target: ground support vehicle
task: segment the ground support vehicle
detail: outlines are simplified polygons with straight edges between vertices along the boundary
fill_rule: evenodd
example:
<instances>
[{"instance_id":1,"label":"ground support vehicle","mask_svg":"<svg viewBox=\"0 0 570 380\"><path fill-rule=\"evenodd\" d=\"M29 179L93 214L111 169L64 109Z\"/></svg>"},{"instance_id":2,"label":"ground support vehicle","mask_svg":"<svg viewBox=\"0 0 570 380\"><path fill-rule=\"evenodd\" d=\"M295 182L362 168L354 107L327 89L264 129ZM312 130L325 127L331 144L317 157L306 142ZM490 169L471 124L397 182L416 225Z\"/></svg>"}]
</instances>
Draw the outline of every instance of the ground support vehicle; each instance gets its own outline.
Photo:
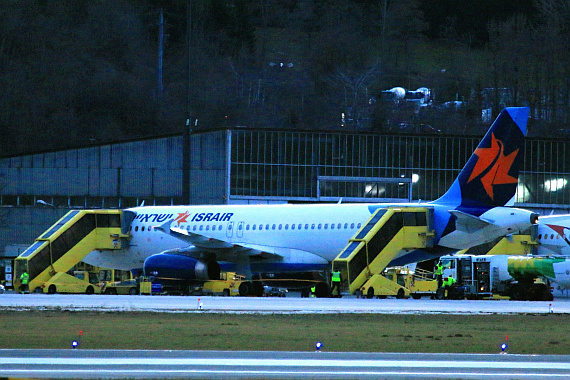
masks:
<instances>
[{"instance_id":1,"label":"ground support vehicle","mask_svg":"<svg viewBox=\"0 0 570 380\"><path fill-rule=\"evenodd\" d=\"M351 294L359 293L368 296L369 288L373 287L371 293L375 294L375 288L387 288L386 292L396 291L396 295L405 296L405 290L393 287L381 274L390 262L403 250L410 249L418 249L432 247L435 234L433 227L434 223L434 210L430 207L388 207L377 209L370 218L358 231L332 263L332 272L340 272L343 280L342 291ZM362 293L363 286L370 281L375 285L365 286L367 293Z\"/></svg>"},{"instance_id":2,"label":"ground support vehicle","mask_svg":"<svg viewBox=\"0 0 570 380\"><path fill-rule=\"evenodd\" d=\"M433 273L418 269L414 271L407 267L393 267L387 268L380 274L373 275L361 288L360 295L367 298L385 298L389 296L393 296L397 298L406 298L410 296L416 300L424 296L434 297L437 289L437 281L433 279Z\"/></svg>"},{"instance_id":3,"label":"ground support vehicle","mask_svg":"<svg viewBox=\"0 0 570 380\"><path fill-rule=\"evenodd\" d=\"M81 289L71 270L77 265L91 252L95 250L116 251L127 245L131 235L126 232L121 229L122 210L71 210L33 242L34 243L14 260L14 285L16 289L20 287L20 275L25 272L29 275L29 291L33 293L36 289L49 292L50 286L60 284L58 291L65 289ZM65 278L70 280L69 287L65 285ZM86 284L84 291L91 291L90 287ZM95 293L97 287L92 287Z\"/></svg>"},{"instance_id":4,"label":"ground support vehicle","mask_svg":"<svg viewBox=\"0 0 570 380\"><path fill-rule=\"evenodd\" d=\"M509 297L515 300L552 300L548 278L542 275L540 268L545 264L544 258L534 257L532 262L525 261L524 265L519 262L526 256L488 255L479 256L467 255L457 255L455 256L444 256L440 259L443 265L443 278L453 277L457 282L451 287L437 289L436 299L460 299L464 298L475 299L492 298L496 295Z\"/></svg>"},{"instance_id":5,"label":"ground support vehicle","mask_svg":"<svg viewBox=\"0 0 570 380\"><path fill-rule=\"evenodd\" d=\"M221 272L220 276L220 280L212 280L204 282L201 291L203 295L213 295L232 296L245 295L245 284L250 282L245 281L245 277L234 272Z\"/></svg>"},{"instance_id":6,"label":"ground support vehicle","mask_svg":"<svg viewBox=\"0 0 570 380\"><path fill-rule=\"evenodd\" d=\"M99 268L98 273L98 278L100 282L101 289L101 293L105 294L120 295L136 295L140 293L140 289L139 282L133 276L131 271L111 269Z\"/></svg>"},{"instance_id":7,"label":"ground support vehicle","mask_svg":"<svg viewBox=\"0 0 570 380\"><path fill-rule=\"evenodd\" d=\"M58 272L47 281L41 285L41 288L44 293L52 294L57 293L74 293L97 294L101 294L101 289L96 274L88 271L74 271L73 274Z\"/></svg>"}]
</instances>

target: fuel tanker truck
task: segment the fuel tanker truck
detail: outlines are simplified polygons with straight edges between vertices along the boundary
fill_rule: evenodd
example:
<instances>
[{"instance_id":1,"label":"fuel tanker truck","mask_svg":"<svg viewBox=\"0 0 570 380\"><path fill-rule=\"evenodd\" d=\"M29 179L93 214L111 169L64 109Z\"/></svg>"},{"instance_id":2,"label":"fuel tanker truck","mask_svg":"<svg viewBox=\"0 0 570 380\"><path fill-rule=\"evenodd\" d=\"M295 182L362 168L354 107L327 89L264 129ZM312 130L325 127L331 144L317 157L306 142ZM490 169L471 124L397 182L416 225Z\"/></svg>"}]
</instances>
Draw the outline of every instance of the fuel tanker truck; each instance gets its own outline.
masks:
<instances>
[{"instance_id":1,"label":"fuel tanker truck","mask_svg":"<svg viewBox=\"0 0 570 380\"><path fill-rule=\"evenodd\" d=\"M480 256L470 255L457 255L453 256L444 256L440 258L443 268L443 284L449 284L448 278L456 279L452 286L438 288L436 298L441 299L445 298L456 299L466 298L473 299L480 299L490 297L494 295L508 296L513 300L521 300L550 301L553 297L551 291L551 282L555 282L560 288L570 288L570 257L564 256L523 256L489 255Z\"/></svg>"}]
</instances>

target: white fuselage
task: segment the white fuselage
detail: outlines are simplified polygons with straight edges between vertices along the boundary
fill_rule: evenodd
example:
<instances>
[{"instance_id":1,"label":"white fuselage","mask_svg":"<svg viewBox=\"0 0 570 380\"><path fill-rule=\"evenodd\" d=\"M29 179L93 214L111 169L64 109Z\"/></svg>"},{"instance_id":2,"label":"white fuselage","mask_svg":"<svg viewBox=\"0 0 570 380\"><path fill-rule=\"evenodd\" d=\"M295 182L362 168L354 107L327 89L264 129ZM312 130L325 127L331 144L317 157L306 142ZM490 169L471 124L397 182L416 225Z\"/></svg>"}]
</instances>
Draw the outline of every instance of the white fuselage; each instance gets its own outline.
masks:
<instances>
[{"instance_id":1,"label":"white fuselage","mask_svg":"<svg viewBox=\"0 0 570 380\"><path fill-rule=\"evenodd\" d=\"M440 238L450 216L447 206L432 204L325 204L293 205L224 205L192 206L152 206L129 209L137 214L130 230L132 237L128 248L117 251L93 251L84 261L92 265L122 269L141 268L145 259L151 255L169 250L188 247L188 243L155 228L174 218L171 227L208 239L223 242L228 245L246 246L278 256L282 262L326 265L334 259L371 215L376 208L394 206L433 207L435 211L434 227L436 235L435 243L447 248L458 249L468 248L529 226L530 211L498 207L489 211L489 215L497 213L496 209L504 209L505 214L496 224L492 224L477 231L454 231ZM402 251L399 257L409 252ZM480 219L485 219L486 212Z\"/></svg>"}]
</instances>

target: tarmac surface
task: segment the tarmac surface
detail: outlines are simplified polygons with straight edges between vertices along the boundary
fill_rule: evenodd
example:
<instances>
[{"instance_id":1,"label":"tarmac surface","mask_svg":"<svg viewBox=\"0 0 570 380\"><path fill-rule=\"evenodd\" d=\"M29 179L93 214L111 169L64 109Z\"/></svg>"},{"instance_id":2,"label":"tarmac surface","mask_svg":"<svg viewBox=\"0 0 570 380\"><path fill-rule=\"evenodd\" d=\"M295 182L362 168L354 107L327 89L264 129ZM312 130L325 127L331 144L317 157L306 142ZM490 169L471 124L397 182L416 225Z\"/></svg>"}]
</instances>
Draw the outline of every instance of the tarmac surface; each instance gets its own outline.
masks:
<instances>
[{"instance_id":1,"label":"tarmac surface","mask_svg":"<svg viewBox=\"0 0 570 380\"><path fill-rule=\"evenodd\" d=\"M268 297L246 297L150 296L79 295L63 294L28 294L6 293L0 295L0 310L62 310L139 311L162 312L211 312L234 313L367 313L394 314L432 314L436 313L451 314L511 314L570 313L570 299L562 298L551 301L470 300L433 300L428 298L416 299L359 299L354 297L332 298Z\"/></svg>"},{"instance_id":2,"label":"tarmac surface","mask_svg":"<svg viewBox=\"0 0 570 380\"><path fill-rule=\"evenodd\" d=\"M249 351L245 352L213 351L151 351L129 350L0 350L0 376L33 378L132 379L162 379L179 378L202 379L376 379L381 378L494 379L531 379L570 378L570 356L564 355L539 356L533 355L430 354L376 353L283 352L271 352Z\"/></svg>"}]
</instances>

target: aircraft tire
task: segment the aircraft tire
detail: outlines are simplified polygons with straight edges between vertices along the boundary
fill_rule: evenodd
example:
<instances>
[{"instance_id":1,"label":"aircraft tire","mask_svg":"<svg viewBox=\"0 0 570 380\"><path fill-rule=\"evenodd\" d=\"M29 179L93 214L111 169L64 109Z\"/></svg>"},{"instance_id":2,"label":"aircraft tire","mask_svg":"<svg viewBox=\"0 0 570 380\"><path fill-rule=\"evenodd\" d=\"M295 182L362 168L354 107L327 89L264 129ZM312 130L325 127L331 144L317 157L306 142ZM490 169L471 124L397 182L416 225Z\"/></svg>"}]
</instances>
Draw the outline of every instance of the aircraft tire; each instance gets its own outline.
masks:
<instances>
[{"instance_id":1,"label":"aircraft tire","mask_svg":"<svg viewBox=\"0 0 570 380\"><path fill-rule=\"evenodd\" d=\"M397 299L403 299L405 297L405 293L403 289L399 289L396 296Z\"/></svg>"},{"instance_id":2,"label":"aircraft tire","mask_svg":"<svg viewBox=\"0 0 570 380\"><path fill-rule=\"evenodd\" d=\"M373 287L369 287L367 293L367 295L366 295L368 299L372 299L374 296L374 291Z\"/></svg>"},{"instance_id":3,"label":"aircraft tire","mask_svg":"<svg viewBox=\"0 0 570 380\"><path fill-rule=\"evenodd\" d=\"M137 295L138 293L136 288L134 287L133 287L129 289L129 295Z\"/></svg>"},{"instance_id":4,"label":"aircraft tire","mask_svg":"<svg viewBox=\"0 0 570 380\"><path fill-rule=\"evenodd\" d=\"M223 292L223 296L226 297L230 296L230 292L229 289L224 289Z\"/></svg>"},{"instance_id":5,"label":"aircraft tire","mask_svg":"<svg viewBox=\"0 0 570 380\"><path fill-rule=\"evenodd\" d=\"M48 287L48 294L55 294L57 290L55 285L53 284Z\"/></svg>"},{"instance_id":6,"label":"aircraft tire","mask_svg":"<svg viewBox=\"0 0 570 380\"><path fill-rule=\"evenodd\" d=\"M86 289L85 294L90 295L94 294L94 290L93 286L88 286Z\"/></svg>"}]
</instances>

